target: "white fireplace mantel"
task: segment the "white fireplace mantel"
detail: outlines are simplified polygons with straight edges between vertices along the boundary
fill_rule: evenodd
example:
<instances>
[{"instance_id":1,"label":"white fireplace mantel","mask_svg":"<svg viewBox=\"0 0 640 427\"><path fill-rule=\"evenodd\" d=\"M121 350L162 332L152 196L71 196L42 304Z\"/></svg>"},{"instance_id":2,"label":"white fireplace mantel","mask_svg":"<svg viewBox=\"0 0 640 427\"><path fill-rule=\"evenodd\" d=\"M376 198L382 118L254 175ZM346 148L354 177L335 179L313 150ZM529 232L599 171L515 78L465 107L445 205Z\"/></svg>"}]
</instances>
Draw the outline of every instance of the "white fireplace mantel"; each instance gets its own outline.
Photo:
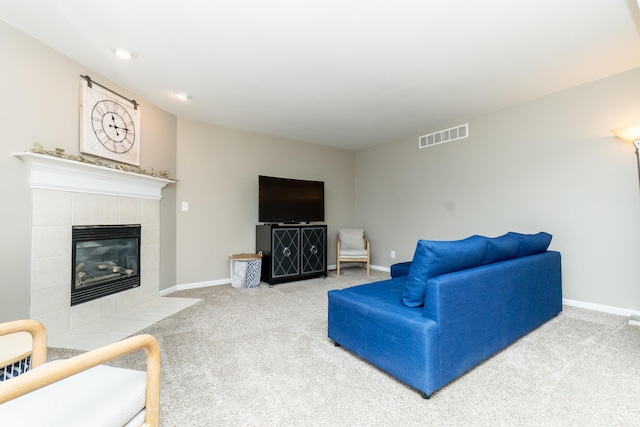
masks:
<instances>
[{"instance_id":1,"label":"white fireplace mantel","mask_svg":"<svg viewBox=\"0 0 640 427\"><path fill-rule=\"evenodd\" d=\"M160 200L162 196L161 191L165 186L176 181L131 172L108 168L91 164L30 152L18 152L13 155L22 159L30 169L30 185L32 189L42 189L62 191Z\"/></svg>"}]
</instances>

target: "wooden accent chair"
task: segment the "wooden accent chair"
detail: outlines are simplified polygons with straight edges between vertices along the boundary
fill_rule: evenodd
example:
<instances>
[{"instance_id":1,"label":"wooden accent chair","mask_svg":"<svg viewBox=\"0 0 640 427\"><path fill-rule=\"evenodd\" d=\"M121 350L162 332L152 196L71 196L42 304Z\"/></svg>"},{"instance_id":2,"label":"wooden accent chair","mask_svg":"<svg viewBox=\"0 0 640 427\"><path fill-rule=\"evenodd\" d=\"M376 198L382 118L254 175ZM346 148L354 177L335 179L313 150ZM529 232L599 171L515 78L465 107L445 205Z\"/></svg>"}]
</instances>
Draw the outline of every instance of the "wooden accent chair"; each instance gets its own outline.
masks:
<instances>
[{"instance_id":1,"label":"wooden accent chair","mask_svg":"<svg viewBox=\"0 0 640 427\"><path fill-rule=\"evenodd\" d=\"M47 356L47 336L44 326L35 320L19 320L0 324L0 337L27 332L33 337L32 352L25 359L30 366L28 371L0 382L0 425L34 426L38 425L63 426L89 425L94 426L121 425L132 426L159 426L160 408L160 349L157 340L151 335L141 334L64 360L45 363ZM104 363L137 350L146 350L147 372L102 365ZM26 356L20 348L18 356L10 358L9 363L15 361L15 357ZM0 369L8 365L5 361L0 361Z\"/></svg>"},{"instance_id":2,"label":"wooden accent chair","mask_svg":"<svg viewBox=\"0 0 640 427\"><path fill-rule=\"evenodd\" d=\"M340 276L341 264L343 262L352 263L354 262L363 264L363 268L366 264L366 272L368 277L370 274L370 243L362 229L340 229L338 233L337 242L337 275Z\"/></svg>"}]
</instances>

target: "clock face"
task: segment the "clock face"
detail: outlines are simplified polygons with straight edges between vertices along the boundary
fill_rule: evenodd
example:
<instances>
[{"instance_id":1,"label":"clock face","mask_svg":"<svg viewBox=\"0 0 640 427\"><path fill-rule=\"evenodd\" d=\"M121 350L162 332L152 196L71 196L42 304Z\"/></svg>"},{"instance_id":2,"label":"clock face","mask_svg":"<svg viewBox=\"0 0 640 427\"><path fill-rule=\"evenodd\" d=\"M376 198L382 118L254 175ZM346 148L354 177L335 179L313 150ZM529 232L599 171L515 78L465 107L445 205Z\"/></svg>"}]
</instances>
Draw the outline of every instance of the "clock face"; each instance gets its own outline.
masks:
<instances>
[{"instance_id":1,"label":"clock face","mask_svg":"<svg viewBox=\"0 0 640 427\"><path fill-rule=\"evenodd\" d=\"M93 130L96 136L102 145L110 151L114 153L126 153L134 146L135 138L135 126L132 118L124 106L116 101L108 100L103 100L98 102L93 106L91 116Z\"/></svg>"},{"instance_id":2,"label":"clock face","mask_svg":"<svg viewBox=\"0 0 640 427\"><path fill-rule=\"evenodd\" d=\"M80 152L137 166L140 166L140 106L134 102L96 84L88 85L86 80L82 77L81 82L82 87L80 148Z\"/></svg>"}]
</instances>

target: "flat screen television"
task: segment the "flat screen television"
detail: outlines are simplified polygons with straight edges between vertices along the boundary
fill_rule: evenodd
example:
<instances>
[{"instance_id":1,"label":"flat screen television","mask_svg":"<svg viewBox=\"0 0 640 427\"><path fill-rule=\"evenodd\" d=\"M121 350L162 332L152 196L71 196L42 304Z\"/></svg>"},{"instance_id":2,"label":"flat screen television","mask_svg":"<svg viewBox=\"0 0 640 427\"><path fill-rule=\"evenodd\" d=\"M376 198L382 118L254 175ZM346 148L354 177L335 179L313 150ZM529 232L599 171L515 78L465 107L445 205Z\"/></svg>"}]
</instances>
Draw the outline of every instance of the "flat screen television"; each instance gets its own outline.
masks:
<instances>
[{"instance_id":1,"label":"flat screen television","mask_svg":"<svg viewBox=\"0 0 640 427\"><path fill-rule=\"evenodd\" d=\"M290 223L323 222L325 218L324 213L324 182L264 176L259 175L259 223Z\"/></svg>"}]
</instances>

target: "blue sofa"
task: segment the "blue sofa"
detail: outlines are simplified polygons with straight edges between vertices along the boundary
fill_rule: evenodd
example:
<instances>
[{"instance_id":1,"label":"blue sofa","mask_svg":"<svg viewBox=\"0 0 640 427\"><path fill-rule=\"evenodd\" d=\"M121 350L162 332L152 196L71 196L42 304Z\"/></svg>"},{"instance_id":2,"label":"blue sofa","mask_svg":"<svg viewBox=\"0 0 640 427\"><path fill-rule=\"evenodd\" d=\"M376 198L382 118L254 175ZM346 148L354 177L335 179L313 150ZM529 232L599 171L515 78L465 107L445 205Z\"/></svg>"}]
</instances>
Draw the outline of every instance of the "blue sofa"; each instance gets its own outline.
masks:
<instances>
[{"instance_id":1,"label":"blue sofa","mask_svg":"<svg viewBox=\"0 0 640 427\"><path fill-rule=\"evenodd\" d=\"M547 250L552 236L546 233L530 234L508 233L496 238L476 236L456 241L419 240L412 262L396 268L391 279L328 292L328 336L336 344L345 348L421 392L425 398L558 314L562 311L561 257L559 252Z\"/></svg>"}]
</instances>

